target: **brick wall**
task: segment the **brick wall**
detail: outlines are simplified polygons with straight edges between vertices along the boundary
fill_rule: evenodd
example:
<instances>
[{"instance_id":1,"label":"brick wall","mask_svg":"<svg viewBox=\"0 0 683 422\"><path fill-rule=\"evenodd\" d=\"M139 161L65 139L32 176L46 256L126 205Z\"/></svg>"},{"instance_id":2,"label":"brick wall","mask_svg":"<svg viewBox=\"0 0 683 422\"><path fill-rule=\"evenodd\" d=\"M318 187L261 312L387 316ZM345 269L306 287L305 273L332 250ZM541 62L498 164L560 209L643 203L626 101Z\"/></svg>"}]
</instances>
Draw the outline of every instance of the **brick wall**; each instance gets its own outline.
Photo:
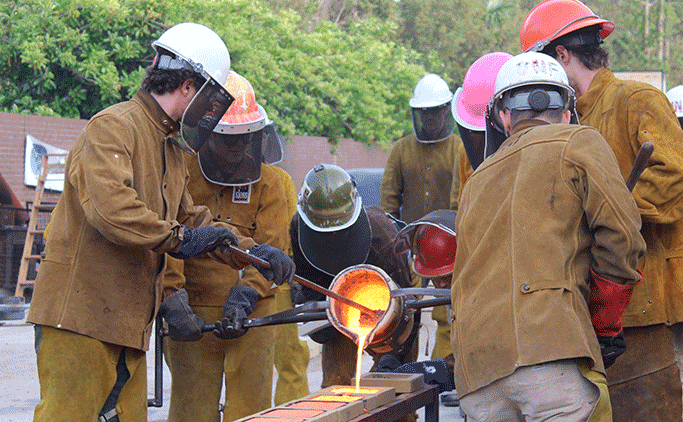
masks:
<instances>
[{"instance_id":1,"label":"brick wall","mask_svg":"<svg viewBox=\"0 0 683 422\"><path fill-rule=\"evenodd\" d=\"M24 154L26 133L42 141L56 147L68 150L71 146L87 122L86 120L59 118L7 113L0 113L0 173L23 204L34 201L35 189L24 185ZM293 142L283 144L285 159L279 165L291 175L298 190L301 185L306 172L319 163L331 163L345 168L384 167L390 153L379 147L369 147L350 140L341 140L334 155L330 152L332 148L325 138L319 137L296 136Z\"/></svg>"}]
</instances>

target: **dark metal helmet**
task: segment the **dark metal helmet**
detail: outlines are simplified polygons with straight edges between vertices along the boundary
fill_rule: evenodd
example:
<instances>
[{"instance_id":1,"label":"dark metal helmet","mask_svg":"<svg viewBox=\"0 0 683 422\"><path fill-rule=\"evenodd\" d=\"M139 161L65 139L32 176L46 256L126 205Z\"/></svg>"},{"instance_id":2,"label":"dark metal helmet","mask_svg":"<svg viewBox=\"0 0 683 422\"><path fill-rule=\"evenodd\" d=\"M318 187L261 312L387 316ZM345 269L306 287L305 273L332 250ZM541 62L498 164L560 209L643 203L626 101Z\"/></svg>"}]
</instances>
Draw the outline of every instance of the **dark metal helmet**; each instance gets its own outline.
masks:
<instances>
[{"instance_id":1,"label":"dark metal helmet","mask_svg":"<svg viewBox=\"0 0 683 422\"><path fill-rule=\"evenodd\" d=\"M309 171L306 176L299 194L298 203L298 212L302 219L309 228L321 232L337 231L353 225L358 218L362 208L362 201L356 189L355 183L349 174L340 167L329 164L319 164Z\"/></svg>"}]
</instances>

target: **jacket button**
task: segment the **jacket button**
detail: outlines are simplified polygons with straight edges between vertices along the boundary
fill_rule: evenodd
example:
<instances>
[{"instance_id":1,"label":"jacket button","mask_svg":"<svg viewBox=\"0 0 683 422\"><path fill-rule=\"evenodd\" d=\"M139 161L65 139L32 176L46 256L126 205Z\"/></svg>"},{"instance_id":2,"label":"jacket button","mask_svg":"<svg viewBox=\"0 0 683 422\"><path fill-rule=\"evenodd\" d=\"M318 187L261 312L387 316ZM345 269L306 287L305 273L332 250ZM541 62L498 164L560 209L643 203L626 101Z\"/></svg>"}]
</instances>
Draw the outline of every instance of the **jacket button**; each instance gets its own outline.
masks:
<instances>
[{"instance_id":1,"label":"jacket button","mask_svg":"<svg viewBox=\"0 0 683 422\"><path fill-rule=\"evenodd\" d=\"M530 286L527 284L526 283L523 287L524 290L526 291L530 290Z\"/></svg>"},{"instance_id":2,"label":"jacket button","mask_svg":"<svg viewBox=\"0 0 683 422\"><path fill-rule=\"evenodd\" d=\"M41 254L41 258L44 259L45 259L46 255L44 252L42 253Z\"/></svg>"},{"instance_id":3,"label":"jacket button","mask_svg":"<svg viewBox=\"0 0 683 422\"><path fill-rule=\"evenodd\" d=\"M221 217L220 213L219 216L218 214L216 218L218 219L222 218Z\"/></svg>"}]
</instances>

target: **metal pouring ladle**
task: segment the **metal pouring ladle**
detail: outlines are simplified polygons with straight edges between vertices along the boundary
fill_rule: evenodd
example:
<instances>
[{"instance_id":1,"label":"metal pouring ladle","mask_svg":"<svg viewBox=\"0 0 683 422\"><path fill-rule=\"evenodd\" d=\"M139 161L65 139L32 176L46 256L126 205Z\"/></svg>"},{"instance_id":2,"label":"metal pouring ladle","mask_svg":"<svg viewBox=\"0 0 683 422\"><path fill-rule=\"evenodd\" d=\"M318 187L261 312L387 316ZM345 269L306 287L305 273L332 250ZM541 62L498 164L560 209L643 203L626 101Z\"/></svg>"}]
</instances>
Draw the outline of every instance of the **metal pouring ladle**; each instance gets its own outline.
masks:
<instances>
[{"instance_id":1,"label":"metal pouring ladle","mask_svg":"<svg viewBox=\"0 0 683 422\"><path fill-rule=\"evenodd\" d=\"M329 319L327 311L330 307L330 301L315 301L287 310L259 318L247 319L243 321L242 326L247 328L315 321ZM415 310L430 307L447 305L451 303L450 296L450 289L424 288L399 288L390 290L390 298L404 297L403 305L406 310L411 309ZM164 336L168 335L168 329L163 327L163 318L158 314L156 319L155 354L155 393L153 399L148 399L148 406L161 407L162 403L163 385L162 387L163 359L162 342ZM353 307L359 308L364 311L376 312L343 296L331 291L300 277L295 275L294 277L299 283L323 294L327 292L332 294L327 296ZM236 248L232 247L239 256L258 265L262 262L269 265L267 262ZM205 324L200 331L206 333L213 332L215 324ZM417 299L416 296L435 296L431 299Z\"/></svg>"}]
</instances>

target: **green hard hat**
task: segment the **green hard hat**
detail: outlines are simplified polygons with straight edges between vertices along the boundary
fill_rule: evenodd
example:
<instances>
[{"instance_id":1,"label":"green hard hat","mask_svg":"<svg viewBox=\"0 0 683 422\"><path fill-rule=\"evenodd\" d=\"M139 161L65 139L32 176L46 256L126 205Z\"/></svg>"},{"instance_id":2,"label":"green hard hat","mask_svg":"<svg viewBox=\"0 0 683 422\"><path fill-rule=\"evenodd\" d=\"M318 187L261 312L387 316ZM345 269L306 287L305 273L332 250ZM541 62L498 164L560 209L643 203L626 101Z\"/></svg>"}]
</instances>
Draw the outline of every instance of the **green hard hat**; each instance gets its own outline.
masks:
<instances>
[{"instance_id":1,"label":"green hard hat","mask_svg":"<svg viewBox=\"0 0 683 422\"><path fill-rule=\"evenodd\" d=\"M339 166L328 164L319 164L309 171L306 176L299 194L298 203L298 210L299 214L307 226L316 231L336 231L349 227L358 219L362 206L362 201L356 189L354 181L348 173Z\"/></svg>"}]
</instances>

